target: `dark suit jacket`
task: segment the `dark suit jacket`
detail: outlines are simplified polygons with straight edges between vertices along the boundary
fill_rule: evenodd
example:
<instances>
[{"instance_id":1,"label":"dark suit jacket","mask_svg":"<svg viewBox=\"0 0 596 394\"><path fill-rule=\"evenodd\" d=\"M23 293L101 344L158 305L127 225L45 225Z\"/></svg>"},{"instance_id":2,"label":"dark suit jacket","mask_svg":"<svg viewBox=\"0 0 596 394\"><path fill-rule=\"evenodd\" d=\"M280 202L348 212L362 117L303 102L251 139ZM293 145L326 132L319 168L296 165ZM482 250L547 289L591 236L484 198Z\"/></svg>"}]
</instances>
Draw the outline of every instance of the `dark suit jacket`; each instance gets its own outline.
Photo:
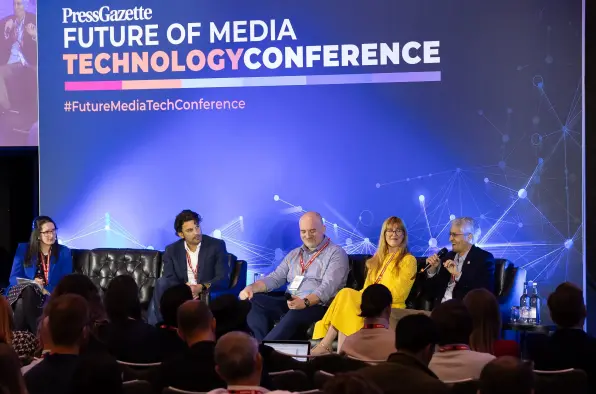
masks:
<instances>
[{"instance_id":1,"label":"dark suit jacket","mask_svg":"<svg viewBox=\"0 0 596 394\"><path fill-rule=\"evenodd\" d=\"M224 241L203 234L198 259L198 283L211 285L210 290L223 290L229 287L230 276L226 246ZM168 286L187 283L188 281L188 268L184 240L180 239L174 243L167 246L163 256L163 276L168 282Z\"/></svg>"},{"instance_id":2,"label":"dark suit jacket","mask_svg":"<svg viewBox=\"0 0 596 394\"><path fill-rule=\"evenodd\" d=\"M355 373L374 383L382 390L384 394L400 393L417 394L446 394L450 392L449 388L442 382L437 377L428 367L414 357L405 353L398 352L392 354L385 363L369 367L359 370Z\"/></svg>"},{"instance_id":3,"label":"dark suit jacket","mask_svg":"<svg viewBox=\"0 0 596 394\"><path fill-rule=\"evenodd\" d=\"M12 15L0 20L0 64L6 64L10 58L12 45L15 40L14 32L15 26L8 36L8 38L5 38L4 29L6 22L11 19L16 20L16 16ZM31 36L25 31L23 31L23 36L21 48L25 59L28 64L35 67L37 66L37 42L33 40ZM27 11L24 20L24 26L30 23L37 25L36 20L36 15Z\"/></svg>"},{"instance_id":4,"label":"dark suit jacket","mask_svg":"<svg viewBox=\"0 0 596 394\"><path fill-rule=\"evenodd\" d=\"M588 377L588 384L593 393L596 388L596 338L590 336L582 330L578 329L557 329L550 337L542 336L534 336L533 340L528 343L530 357L534 362L534 369L539 370L561 370L570 368L574 368L584 370Z\"/></svg>"},{"instance_id":5,"label":"dark suit jacket","mask_svg":"<svg viewBox=\"0 0 596 394\"><path fill-rule=\"evenodd\" d=\"M213 389L226 387L225 383L218 375L215 370L214 352L215 346L215 342L203 341L195 344L176 357L165 362L160 366L150 372L149 380L154 387L155 391L161 393L163 389L170 386L183 390L201 392L207 392Z\"/></svg>"},{"instance_id":6,"label":"dark suit jacket","mask_svg":"<svg viewBox=\"0 0 596 394\"><path fill-rule=\"evenodd\" d=\"M70 386L74 375L80 360L78 355L51 354L25 374L24 378L28 393L33 394L61 394L69 392Z\"/></svg>"},{"instance_id":7,"label":"dark suit jacket","mask_svg":"<svg viewBox=\"0 0 596 394\"><path fill-rule=\"evenodd\" d=\"M152 363L161 361L160 349L158 345L158 333L156 328L140 320L127 320L123 322L112 322L97 329L99 339L105 343L108 351L113 356L118 360L133 363Z\"/></svg>"},{"instance_id":8,"label":"dark suit jacket","mask_svg":"<svg viewBox=\"0 0 596 394\"><path fill-rule=\"evenodd\" d=\"M454 288L452 298L462 300L469 291L479 288L485 288L494 293L494 277L495 265L494 258L492 254L476 246L472 246L466 257L462 267L461 276ZM441 266L438 273L427 281L430 287L435 306L440 304L444 295L451 277L447 269ZM454 260L456 253L450 251L441 261Z\"/></svg>"}]
</instances>

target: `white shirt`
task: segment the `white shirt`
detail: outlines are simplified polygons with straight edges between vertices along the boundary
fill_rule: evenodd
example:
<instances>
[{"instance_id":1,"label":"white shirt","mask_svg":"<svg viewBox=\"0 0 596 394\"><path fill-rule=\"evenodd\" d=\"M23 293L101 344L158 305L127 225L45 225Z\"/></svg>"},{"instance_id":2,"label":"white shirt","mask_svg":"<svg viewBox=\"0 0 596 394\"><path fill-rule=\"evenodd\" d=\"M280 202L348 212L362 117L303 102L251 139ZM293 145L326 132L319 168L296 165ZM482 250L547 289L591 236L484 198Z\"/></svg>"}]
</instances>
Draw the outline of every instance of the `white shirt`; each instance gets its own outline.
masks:
<instances>
[{"instance_id":1,"label":"white shirt","mask_svg":"<svg viewBox=\"0 0 596 394\"><path fill-rule=\"evenodd\" d=\"M462 255L456 254L453 261L455 262L457 270L460 274L455 280L450 280L446 289L443 297L441 303L452 299L453 295L453 291L456 284L461 278L462 272L462 268L468 253L469 253L469 249L465 254ZM439 264L437 271L433 273L430 272L430 270L427 270L427 277L430 278L437 274L443 265Z\"/></svg>"},{"instance_id":2,"label":"white shirt","mask_svg":"<svg viewBox=\"0 0 596 394\"><path fill-rule=\"evenodd\" d=\"M495 359L494 355L468 350L455 350L457 351L437 352L434 353L428 367L431 371L435 373L440 380L445 382L462 380L467 379L478 379L482 370L486 364Z\"/></svg>"},{"instance_id":3,"label":"white shirt","mask_svg":"<svg viewBox=\"0 0 596 394\"><path fill-rule=\"evenodd\" d=\"M186 242L184 242L185 249L188 256L190 256L190 261L192 268L187 265L188 283L192 285L197 284L197 280L193 271L197 271L199 253L200 251L201 244L200 242L194 252L190 250Z\"/></svg>"}]
</instances>

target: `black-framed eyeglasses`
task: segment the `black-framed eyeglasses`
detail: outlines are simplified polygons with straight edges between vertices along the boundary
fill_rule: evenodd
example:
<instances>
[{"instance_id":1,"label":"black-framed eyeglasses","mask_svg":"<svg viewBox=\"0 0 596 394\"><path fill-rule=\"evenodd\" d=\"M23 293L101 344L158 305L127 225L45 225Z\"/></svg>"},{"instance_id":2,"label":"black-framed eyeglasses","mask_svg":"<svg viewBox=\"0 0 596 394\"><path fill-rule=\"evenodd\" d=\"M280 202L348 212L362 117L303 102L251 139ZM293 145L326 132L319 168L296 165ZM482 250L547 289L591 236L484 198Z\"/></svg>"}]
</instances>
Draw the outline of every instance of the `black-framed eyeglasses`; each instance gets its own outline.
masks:
<instances>
[{"instance_id":1,"label":"black-framed eyeglasses","mask_svg":"<svg viewBox=\"0 0 596 394\"><path fill-rule=\"evenodd\" d=\"M40 233L40 234L45 236L49 235L56 234L56 233L58 229L56 228L54 229L41 232Z\"/></svg>"},{"instance_id":2,"label":"black-framed eyeglasses","mask_svg":"<svg viewBox=\"0 0 596 394\"><path fill-rule=\"evenodd\" d=\"M404 231L400 229L388 230L390 229L386 230L385 231L386 234L391 234L400 235L404 233Z\"/></svg>"}]
</instances>

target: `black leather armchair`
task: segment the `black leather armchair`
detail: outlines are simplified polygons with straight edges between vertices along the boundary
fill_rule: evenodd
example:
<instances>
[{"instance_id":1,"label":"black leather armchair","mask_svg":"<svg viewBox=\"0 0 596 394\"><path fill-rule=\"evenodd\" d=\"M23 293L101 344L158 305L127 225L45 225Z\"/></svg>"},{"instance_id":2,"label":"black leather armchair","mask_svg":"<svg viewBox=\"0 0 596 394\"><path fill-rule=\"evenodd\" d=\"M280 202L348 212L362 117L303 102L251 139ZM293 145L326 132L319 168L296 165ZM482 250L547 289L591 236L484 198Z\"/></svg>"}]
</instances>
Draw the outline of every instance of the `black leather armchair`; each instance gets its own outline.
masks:
<instances>
[{"instance_id":1,"label":"black leather armchair","mask_svg":"<svg viewBox=\"0 0 596 394\"><path fill-rule=\"evenodd\" d=\"M147 309L152 297L156 282L162 273L162 252L153 250L139 249L125 249L104 248L91 250L79 249L72 249L73 263L73 271L90 277L102 292L106 289L110 281L115 277L121 275L131 275L135 280L139 288L139 297L143 308ZM209 298L224 294L238 294L246 286L247 264L245 260L239 260L232 254L228 254L228 263L230 267L230 284L228 289L210 293Z\"/></svg>"}]
</instances>

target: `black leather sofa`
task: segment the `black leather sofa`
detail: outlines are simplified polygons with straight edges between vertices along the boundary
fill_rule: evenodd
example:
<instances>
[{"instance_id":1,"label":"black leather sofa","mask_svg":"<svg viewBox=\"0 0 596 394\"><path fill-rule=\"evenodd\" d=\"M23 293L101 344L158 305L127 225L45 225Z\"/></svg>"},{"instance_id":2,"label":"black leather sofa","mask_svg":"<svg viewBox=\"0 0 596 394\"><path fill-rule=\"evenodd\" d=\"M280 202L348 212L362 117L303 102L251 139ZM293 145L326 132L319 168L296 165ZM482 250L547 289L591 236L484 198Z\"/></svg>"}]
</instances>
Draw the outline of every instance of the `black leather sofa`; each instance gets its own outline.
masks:
<instances>
[{"instance_id":1,"label":"black leather sofa","mask_svg":"<svg viewBox=\"0 0 596 394\"><path fill-rule=\"evenodd\" d=\"M163 252L154 250L101 248L89 250L83 249L72 249L73 265L73 272L80 273L90 277L99 288L103 292L114 277L125 274L133 276L139 288L139 296L143 308L147 309L153 294L156 282L163 272L162 256ZM216 297L223 294L238 294L246 286L247 264L245 260L239 260L232 254L228 254L228 263L231 273L229 287L225 290L209 293L210 298Z\"/></svg>"}]
</instances>

